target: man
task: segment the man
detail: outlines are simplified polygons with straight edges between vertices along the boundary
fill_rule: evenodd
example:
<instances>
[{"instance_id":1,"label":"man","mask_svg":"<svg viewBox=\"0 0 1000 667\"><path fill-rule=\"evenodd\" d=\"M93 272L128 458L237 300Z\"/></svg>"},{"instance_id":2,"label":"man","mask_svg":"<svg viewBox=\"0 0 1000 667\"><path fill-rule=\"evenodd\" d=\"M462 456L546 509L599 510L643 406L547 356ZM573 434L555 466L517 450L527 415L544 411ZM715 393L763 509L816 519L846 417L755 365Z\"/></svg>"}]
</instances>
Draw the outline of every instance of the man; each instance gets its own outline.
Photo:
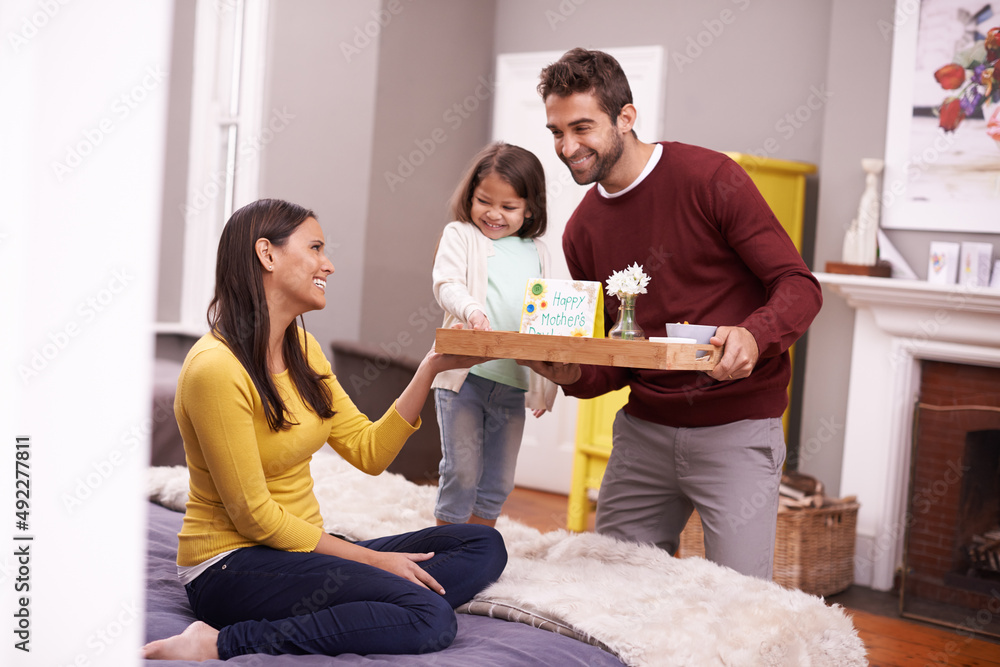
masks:
<instances>
[{"instance_id":1,"label":"man","mask_svg":"<svg viewBox=\"0 0 1000 667\"><path fill-rule=\"evenodd\" d=\"M723 154L680 143L643 144L632 130L637 114L626 77L615 59L601 52L574 49L543 70L539 87L557 153L579 185L594 183L568 222L562 244L572 278L600 282L637 261L651 278L647 293L638 299L639 324L646 332L661 331L668 322L718 325L712 344L726 346L721 360L711 372L665 371L529 362L532 368L562 385L566 394L586 399L629 385L630 400L614 422L614 445L599 496L596 530L621 539L655 544L673 553L693 508L702 516L707 558L752 576L771 579L779 486L785 450L781 417L786 407L790 365L788 348L803 334L821 307L821 288L744 170ZM615 322L617 299L609 297L605 324Z\"/></svg>"}]
</instances>

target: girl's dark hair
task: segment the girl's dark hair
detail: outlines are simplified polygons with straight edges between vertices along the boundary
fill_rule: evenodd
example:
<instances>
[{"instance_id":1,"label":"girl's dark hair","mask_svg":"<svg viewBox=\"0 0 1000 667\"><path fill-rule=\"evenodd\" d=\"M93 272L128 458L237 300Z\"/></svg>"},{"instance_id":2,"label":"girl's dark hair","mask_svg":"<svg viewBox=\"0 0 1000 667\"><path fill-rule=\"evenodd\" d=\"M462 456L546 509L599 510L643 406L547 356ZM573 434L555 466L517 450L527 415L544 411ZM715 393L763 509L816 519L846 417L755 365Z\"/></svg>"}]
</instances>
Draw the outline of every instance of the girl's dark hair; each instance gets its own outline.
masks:
<instances>
[{"instance_id":1,"label":"girl's dark hair","mask_svg":"<svg viewBox=\"0 0 1000 667\"><path fill-rule=\"evenodd\" d=\"M291 203L274 199L262 199L247 205L234 212L222 231L217 254L215 294L208 309L208 322L214 335L225 343L246 370L259 393L270 428L274 431L290 428L294 423L287 417L285 404L278 392L268 369L267 360L270 323L268 307L263 285L263 268L256 254L255 244L258 239L265 238L274 246L283 246L294 231L307 219L316 217L312 211ZM309 364L305 351L304 331L294 319L284 332L282 350L292 383L305 403L320 417L325 419L334 416L331 391L324 381L330 377L316 372Z\"/></svg>"},{"instance_id":2,"label":"girl's dark hair","mask_svg":"<svg viewBox=\"0 0 1000 667\"><path fill-rule=\"evenodd\" d=\"M524 223L515 235L522 238L535 238L543 235L547 228L544 169L536 156L526 149L500 141L489 144L475 156L451 198L449 206L451 219L471 223L471 203L475 190L488 175L495 174L507 182L526 203Z\"/></svg>"},{"instance_id":3,"label":"girl's dark hair","mask_svg":"<svg viewBox=\"0 0 1000 667\"><path fill-rule=\"evenodd\" d=\"M626 76L617 60L608 54L600 51L575 48L568 51L556 62L549 65L542 70L537 90L544 102L550 95L565 97L578 93L591 93L596 97L603 111L610 117L612 124L616 122L624 106L633 103L632 93Z\"/></svg>"}]
</instances>

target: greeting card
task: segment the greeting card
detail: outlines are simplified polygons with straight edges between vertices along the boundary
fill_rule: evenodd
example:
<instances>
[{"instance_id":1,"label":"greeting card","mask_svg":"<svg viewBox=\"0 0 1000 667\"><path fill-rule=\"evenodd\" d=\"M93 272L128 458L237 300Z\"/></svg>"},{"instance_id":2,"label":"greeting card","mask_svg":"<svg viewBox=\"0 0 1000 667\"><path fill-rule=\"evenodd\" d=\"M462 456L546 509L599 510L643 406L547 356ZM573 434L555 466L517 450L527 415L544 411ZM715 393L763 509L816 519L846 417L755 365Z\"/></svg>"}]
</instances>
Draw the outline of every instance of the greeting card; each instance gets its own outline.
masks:
<instances>
[{"instance_id":1,"label":"greeting card","mask_svg":"<svg viewBox=\"0 0 1000 667\"><path fill-rule=\"evenodd\" d=\"M520 333L600 338L604 336L602 284L598 282L549 279L531 279L527 282L522 312Z\"/></svg>"}]
</instances>

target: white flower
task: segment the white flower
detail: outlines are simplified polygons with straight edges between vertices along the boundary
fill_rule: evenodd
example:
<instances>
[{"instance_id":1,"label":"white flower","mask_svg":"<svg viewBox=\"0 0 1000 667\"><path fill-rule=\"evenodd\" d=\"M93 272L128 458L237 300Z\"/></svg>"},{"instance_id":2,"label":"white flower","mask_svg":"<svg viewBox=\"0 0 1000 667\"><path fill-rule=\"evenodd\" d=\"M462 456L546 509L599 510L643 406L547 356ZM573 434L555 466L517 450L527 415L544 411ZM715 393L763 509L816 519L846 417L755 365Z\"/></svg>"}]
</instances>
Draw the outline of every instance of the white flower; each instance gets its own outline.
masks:
<instances>
[{"instance_id":1,"label":"white flower","mask_svg":"<svg viewBox=\"0 0 1000 667\"><path fill-rule=\"evenodd\" d=\"M608 295L617 296L643 294L647 292L646 287L649 282L650 277L643 272L642 267L635 263L633 265L624 270L614 272L607 281L607 285L606 290Z\"/></svg>"}]
</instances>

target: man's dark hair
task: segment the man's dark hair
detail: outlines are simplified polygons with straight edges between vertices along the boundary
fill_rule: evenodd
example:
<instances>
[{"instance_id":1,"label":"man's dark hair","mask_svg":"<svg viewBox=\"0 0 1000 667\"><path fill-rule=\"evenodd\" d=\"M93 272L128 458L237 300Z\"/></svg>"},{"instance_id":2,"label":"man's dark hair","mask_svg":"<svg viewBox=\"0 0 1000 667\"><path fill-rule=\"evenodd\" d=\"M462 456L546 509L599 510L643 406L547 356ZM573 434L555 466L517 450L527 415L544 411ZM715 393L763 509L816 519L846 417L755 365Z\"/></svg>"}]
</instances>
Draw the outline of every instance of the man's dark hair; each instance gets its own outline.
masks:
<instances>
[{"instance_id":1,"label":"man's dark hair","mask_svg":"<svg viewBox=\"0 0 1000 667\"><path fill-rule=\"evenodd\" d=\"M565 53L557 62L549 65L542 70L537 90L544 101L552 94L565 98L576 93L591 93L596 97L603 111L607 113L614 124L626 104L632 104L633 98L627 78L617 60L604 52L575 48Z\"/></svg>"}]
</instances>

